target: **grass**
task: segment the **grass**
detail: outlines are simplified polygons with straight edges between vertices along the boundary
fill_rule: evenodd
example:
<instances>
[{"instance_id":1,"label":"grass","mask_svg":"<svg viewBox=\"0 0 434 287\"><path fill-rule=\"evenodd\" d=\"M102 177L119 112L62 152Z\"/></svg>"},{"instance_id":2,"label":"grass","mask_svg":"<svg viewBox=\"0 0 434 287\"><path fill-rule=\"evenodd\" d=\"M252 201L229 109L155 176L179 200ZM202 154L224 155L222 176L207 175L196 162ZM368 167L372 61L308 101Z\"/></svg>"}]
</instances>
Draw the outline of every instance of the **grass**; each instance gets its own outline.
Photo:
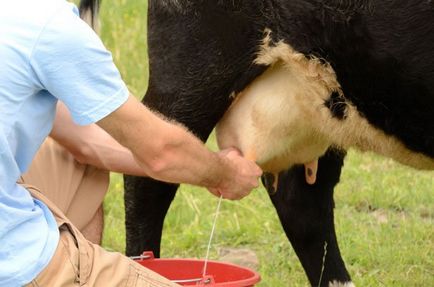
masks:
<instances>
[{"instance_id":1,"label":"grass","mask_svg":"<svg viewBox=\"0 0 434 287\"><path fill-rule=\"evenodd\" d=\"M336 227L342 254L356 286L434 286L434 173L416 171L371 154L362 154L351 151L346 160L340 184L336 188L335 196L336 202ZM238 202L223 202L210 258L217 259L217 248L226 246L250 248L256 252L260 261L260 272L264 281L258 286L308 286L304 272L284 234L267 194L263 188L258 188L247 198ZM146 50L146 2L137 0L118 0L103 3L101 13L102 27L101 36L108 49L112 51L115 61L131 91L139 97L145 94L148 76ZM165 223L162 244L162 257L204 257L217 200L204 189L183 185L174 200ZM105 201L106 225L103 244L106 248L123 252L125 248L125 236L123 202L123 183L120 175L113 173L110 191ZM212 138L208 146L216 148Z\"/></svg>"}]
</instances>

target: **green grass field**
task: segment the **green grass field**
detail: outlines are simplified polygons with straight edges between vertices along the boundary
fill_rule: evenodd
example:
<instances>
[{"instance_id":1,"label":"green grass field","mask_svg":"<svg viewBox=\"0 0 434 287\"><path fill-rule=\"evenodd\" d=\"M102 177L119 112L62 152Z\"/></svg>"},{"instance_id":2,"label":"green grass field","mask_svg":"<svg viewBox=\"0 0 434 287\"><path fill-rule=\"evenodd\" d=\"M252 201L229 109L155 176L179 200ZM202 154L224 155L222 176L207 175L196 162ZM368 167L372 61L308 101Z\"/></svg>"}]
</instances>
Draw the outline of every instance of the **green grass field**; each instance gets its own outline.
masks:
<instances>
[{"instance_id":1,"label":"green grass field","mask_svg":"<svg viewBox=\"0 0 434 287\"><path fill-rule=\"evenodd\" d=\"M335 212L337 232L342 254L356 286L434 286L434 173L415 171L375 155L350 152L345 162L345 168L335 193L336 207ZM256 252L260 261L260 272L263 279L259 286L307 286L307 280L299 262L285 236L266 192L263 188L258 188L247 198L238 202L223 202L211 255L211 259L218 259L218 248L223 247L248 247ZM104 1L101 13L102 29L101 34L104 42L111 51L118 66L131 91L140 98L145 93L148 77L146 47L146 1L133 0ZM166 219L162 244L162 257L204 257L217 200L204 189L184 185L178 193ZM123 202L123 184L121 175L113 175L110 192L105 201L106 222L103 245L110 250L125 251L125 236ZM214 150L215 144L212 138L208 144Z\"/></svg>"}]
</instances>

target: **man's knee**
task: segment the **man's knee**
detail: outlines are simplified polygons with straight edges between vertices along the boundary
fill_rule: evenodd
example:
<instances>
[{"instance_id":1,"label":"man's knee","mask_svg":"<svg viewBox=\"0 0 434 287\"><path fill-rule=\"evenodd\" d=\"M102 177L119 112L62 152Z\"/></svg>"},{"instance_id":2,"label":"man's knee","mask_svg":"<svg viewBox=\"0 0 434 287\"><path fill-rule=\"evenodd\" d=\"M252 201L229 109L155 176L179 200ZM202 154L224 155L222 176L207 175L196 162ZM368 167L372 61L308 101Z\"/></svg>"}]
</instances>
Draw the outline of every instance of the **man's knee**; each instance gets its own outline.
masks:
<instances>
[{"instance_id":1,"label":"man's knee","mask_svg":"<svg viewBox=\"0 0 434 287\"><path fill-rule=\"evenodd\" d=\"M94 216L88 224L81 230L82 234L86 237L86 239L92 242L93 243L100 245L102 240L102 236L104 227L104 217L103 206L101 205L98 209Z\"/></svg>"}]
</instances>

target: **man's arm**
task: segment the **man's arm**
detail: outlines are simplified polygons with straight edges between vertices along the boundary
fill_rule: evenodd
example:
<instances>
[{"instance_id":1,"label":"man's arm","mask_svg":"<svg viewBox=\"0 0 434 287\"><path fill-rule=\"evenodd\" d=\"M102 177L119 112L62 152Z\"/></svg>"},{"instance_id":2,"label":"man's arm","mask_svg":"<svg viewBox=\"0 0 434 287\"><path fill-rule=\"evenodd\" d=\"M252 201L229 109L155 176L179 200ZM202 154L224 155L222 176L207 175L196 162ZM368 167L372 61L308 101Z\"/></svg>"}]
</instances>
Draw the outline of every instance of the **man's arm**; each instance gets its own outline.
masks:
<instances>
[{"instance_id":1,"label":"man's arm","mask_svg":"<svg viewBox=\"0 0 434 287\"><path fill-rule=\"evenodd\" d=\"M229 150L219 153L214 153L208 150L202 142L180 125L174 124L164 120L152 112L130 95L126 103L109 115L98 122L99 125L115 138L119 142L130 149L140 165L149 176L166 182L185 183L202 186L207 188L216 195L220 194L229 199L239 199L249 194L252 189L258 185L258 177L263 173L255 163L245 159L235 150Z\"/></svg>"},{"instance_id":2,"label":"man's arm","mask_svg":"<svg viewBox=\"0 0 434 287\"><path fill-rule=\"evenodd\" d=\"M35 88L48 91L64 103L72 113L75 122L81 125L87 125L96 121L121 144L131 150L135 158L148 175L164 181L190 183L207 187L212 191L220 190L226 198L241 198L250 192L253 187L257 186L257 178L261 171L254 163L243 159L235 151L219 154L209 152L201 142L183 128L166 122L158 117L131 96L126 102L127 88L113 62L111 55L91 28L75 15L69 6L55 14L41 33L31 55L30 66L35 75ZM121 106L116 111L107 116L114 108Z\"/></svg>"},{"instance_id":3,"label":"man's arm","mask_svg":"<svg viewBox=\"0 0 434 287\"><path fill-rule=\"evenodd\" d=\"M57 106L57 110L53 128L50 134L51 137L67 149L74 157L78 162L95 166L101 169L122 173L140 176L147 176L144 170L136 161L130 150L120 144L104 130L95 124L84 126L77 125L73 122L70 114L66 107L63 103L59 102Z\"/></svg>"}]
</instances>

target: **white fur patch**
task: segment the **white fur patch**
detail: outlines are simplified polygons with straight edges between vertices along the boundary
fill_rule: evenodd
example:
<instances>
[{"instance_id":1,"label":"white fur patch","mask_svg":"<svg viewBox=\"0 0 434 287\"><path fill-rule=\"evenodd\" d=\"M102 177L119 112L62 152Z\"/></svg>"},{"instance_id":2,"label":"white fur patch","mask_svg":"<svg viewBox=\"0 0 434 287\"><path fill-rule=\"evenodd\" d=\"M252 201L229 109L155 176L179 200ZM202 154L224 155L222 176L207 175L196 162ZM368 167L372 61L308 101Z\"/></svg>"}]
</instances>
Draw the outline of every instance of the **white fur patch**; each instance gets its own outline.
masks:
<instances>
[{"instance_id":1,"label":"white fur patch","mask_svg":"<svg viewBox=\"0 0 434 287\"><path fill-rule=\"evenodd\" d=\"M315 58L309 59L282 41L271 43L270 31L268 31L254 63L270 66L269 69L251 83L245 90L238 94L232 105L217 126L217 140L220 148L237 147L248 157L257 161L265 172L278 172L294 164L308 163L324 154L329 146L337 146L346 149L353 147L363 151L372 151L394 159L402 163L421 169L434 169L434 159L411 151L395 138L372 126L358 112L355 106L347 101L346 118L342 120L335 118L325 104L333 92L342 95L342 91L332 67Z\"/></svg>"},{"instance_id":2,"label":"white fur patch","mask_svg":"<svg viewBox=\"0 0 434 287\"><path fill-rule=\"evenodd\" d=\"M329 287L355 287L355 286L352 281L348 282L344 282L332 281L334 282L329 282Z\"/></svg>"}]
</instances>

